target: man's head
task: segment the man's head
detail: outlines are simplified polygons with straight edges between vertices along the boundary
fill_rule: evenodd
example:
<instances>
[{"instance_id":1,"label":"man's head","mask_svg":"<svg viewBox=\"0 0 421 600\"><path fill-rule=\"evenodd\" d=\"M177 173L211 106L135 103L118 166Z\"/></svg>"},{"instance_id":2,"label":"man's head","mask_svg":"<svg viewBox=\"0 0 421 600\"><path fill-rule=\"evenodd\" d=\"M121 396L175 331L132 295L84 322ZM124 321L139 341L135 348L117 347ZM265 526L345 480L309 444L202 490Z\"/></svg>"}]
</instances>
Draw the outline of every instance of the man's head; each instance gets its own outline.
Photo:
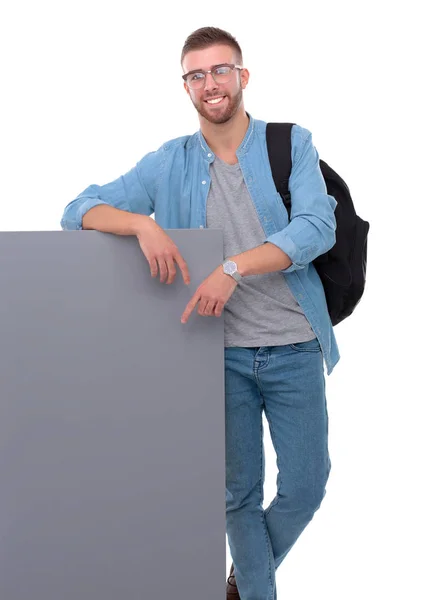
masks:
<instances>
[{"instance_id":1,"label":"man's head","mask_svg":"<svg viewBox=\"0 0 421 600\"><path fill-rule=\"evenodd\" d=\"M195 31L186 40L182 51L181 60L183 71L184 86L199 114L208 121L215 124L225 123L235 116L243 101L242 90L246 87L249 77L248 71L242 67L242 54L240 46L233 36L227 32L213 27L205 27Z\"/></svg>"}]
</instances>

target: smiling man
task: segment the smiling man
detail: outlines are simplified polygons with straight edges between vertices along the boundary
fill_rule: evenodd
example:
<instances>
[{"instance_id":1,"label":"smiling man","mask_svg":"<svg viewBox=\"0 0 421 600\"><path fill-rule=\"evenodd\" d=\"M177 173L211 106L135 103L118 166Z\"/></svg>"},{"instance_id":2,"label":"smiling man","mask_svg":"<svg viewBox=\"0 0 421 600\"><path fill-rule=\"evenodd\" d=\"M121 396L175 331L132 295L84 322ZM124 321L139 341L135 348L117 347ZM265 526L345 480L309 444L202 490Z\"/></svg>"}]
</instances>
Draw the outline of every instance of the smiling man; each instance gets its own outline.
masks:
<instances>
[{"instance_id":1,"label":"smiling man","mask_svg":"<svg viewBox=\"0 0 421 600\"><path fill-rule=\"evenodd\" d=\"M143 157L128 173L103 186L91 185L66 206L61 224L64 229L91 229L123 235L135 235L150 265L151 275L170 285L174 281L177 265L186 284L190 281L188 266L175 245L164 230L174 228L222 228L225 260L197 288L180 318L185 324L195 309L201 317L224 317L225 341L226 429L226 527L233 563L227 585L227 600L276 600L275 572L321 504L331 466L328 449L328 427L323 360L329 374L340 359L322 285L312 261L335 244L335 199L328 194L310 131L294 124L291 134L292 168L289 184L291 199L290 220L277 192L271 174L266 143L266 122L255 119L245 111L243 93L250 81L239 44L231 34L215 27L204 27L192 33L185 42L181 57L183 84L198 114L200 129L197 133L175 139ZM262 419L263 410L268 421L278 466L277 493L270 505L263 511L264 457Z\"/></svg>"}]
</instances>

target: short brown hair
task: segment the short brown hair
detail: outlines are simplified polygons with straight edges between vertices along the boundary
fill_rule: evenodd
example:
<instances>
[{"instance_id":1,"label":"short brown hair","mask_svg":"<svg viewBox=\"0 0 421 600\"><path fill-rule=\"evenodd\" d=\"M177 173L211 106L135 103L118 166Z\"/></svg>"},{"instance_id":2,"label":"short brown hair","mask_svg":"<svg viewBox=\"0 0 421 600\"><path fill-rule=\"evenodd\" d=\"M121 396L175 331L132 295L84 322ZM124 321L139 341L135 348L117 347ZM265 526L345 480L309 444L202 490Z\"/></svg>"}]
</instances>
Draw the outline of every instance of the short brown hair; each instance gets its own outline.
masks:
<instances>
[{"instance_id":1,"label":"short brown hair","mask_svg":"<svg viewBox=\"0 0 421 600\"><path fill-rule=\"evenodd\" d=\"M182 63L186 54L191 51L203 49L213 45L222 44L230 46L236 51L239 64L242 64L242 51L236 39L228 32L215 27L204 27L194 31L194 32L189 35L184 44L181 56L181 63Z\"/></svg>"}]
</instances>

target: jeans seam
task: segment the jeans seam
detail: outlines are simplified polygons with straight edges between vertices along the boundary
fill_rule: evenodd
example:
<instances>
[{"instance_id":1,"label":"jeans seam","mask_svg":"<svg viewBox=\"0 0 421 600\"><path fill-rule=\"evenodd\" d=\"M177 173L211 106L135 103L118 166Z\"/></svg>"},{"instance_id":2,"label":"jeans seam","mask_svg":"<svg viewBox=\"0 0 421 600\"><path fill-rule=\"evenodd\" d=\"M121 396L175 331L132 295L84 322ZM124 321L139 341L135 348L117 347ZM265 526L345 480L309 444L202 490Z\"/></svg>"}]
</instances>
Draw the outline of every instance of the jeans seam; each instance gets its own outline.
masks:
<instances>
[{"instance_id":1,"label":"jeans seam","mask_svg":"<svg viewBox=\"0 0 421 600\"><path fill-rule=\"evenodd\" d=\"M321 348L302 348L298 347L294 344L289 344L289 347L295 351L297 352L317 353L321 351Z\"/></svg>"},{"instance_id":2,"label":"jeans seam","mask_svg":"<svg viewBox=\"0 0 421 600\"><path fill-rule=\"evenodd\" d=\"M270 506L266 509L266 517L271 512L272 508L274 508L279 502L281 497L280 497L279 493L276 493L276 497L272 502Z\"/></svg>"},{"instance_id":3,"label":"jeans seam","mask_svg":"<svg viewBox=\"0 0 421 600\"><path fill-rule=\"evenodd\" d=\"M270 546L270 542L265 517L265 513L262 507L261 514L261 520L264 530L267 550L267 554L269 567L269 580L270 598L273 598L274 586L271 574ZM261 439L262 441L260 445L260 495L262 499L263 497L264 488L263 483L263 422L262 420L260 425Z\"/></svg>"}]
</instances>

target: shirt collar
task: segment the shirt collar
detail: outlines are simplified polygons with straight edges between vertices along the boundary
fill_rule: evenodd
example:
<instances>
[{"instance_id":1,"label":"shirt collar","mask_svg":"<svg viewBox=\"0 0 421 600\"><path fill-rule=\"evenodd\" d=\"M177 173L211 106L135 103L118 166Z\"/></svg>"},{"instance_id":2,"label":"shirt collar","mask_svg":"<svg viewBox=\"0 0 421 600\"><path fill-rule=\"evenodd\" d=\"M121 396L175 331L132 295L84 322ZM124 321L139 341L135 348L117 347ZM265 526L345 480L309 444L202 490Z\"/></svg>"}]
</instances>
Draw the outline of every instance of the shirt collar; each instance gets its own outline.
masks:
<instances>
[{"instance_id":1,"label":"shirt collar","mask_svg":"<svg viewBox=\"0 0 421 600\"><path fill-rule=\"evenodd\" d=\"M236 152L236 156L241 156L247 152L252 141L254 132L254 119L250 114L246 112L246 113L249 118L249 124L247 130L243 139L241 143ZM199 139L200 147L205 159L210 163L214 161L214 153L209 147L200 129L198 135Z\"/></svg>"}]
</instances>

